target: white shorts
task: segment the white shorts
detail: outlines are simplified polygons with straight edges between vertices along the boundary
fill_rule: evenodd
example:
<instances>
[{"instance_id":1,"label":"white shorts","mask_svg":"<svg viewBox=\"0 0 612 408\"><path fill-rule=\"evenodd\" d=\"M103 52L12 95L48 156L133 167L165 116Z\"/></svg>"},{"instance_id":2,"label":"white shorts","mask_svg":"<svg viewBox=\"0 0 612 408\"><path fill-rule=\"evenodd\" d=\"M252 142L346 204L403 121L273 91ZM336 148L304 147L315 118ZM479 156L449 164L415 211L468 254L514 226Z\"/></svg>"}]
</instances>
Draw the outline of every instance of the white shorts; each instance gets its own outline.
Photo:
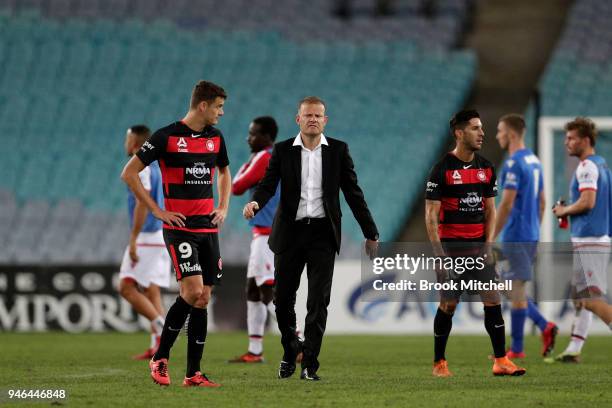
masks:
<instances>
[{"instance_id":1,"label":"white shorts","mask_svg":"<svg viewBox=\"0 0 612 408\"><path fill-rule=\"evenodd\" d=\"M593 291L599 291L604 296L607 292L607 282L608 266L611 252L610 239L599 238L593 238L588 241L584 238L572 239L574 250L572 284L578 293L588 290Z\"/></svg>"},{"instance_id":2,"label":"white shorts","mask_svg":"<svg viewBox=\"0 0 612 408\"><path fill-rule=\"evenodd\" d=\"M252 240L251 245L247 271L247 278L254 278L257 286L261 286L267 282L273 283L274 279L274 254L268 246L268 241L269 235L256 235Z\"/></svg>"},{"instance_id":3,"label":"white shorts","mask_svg":"<svg viewBox=\"0 0 612 408\"><path fill-rule=\"evenodd\" d=\"M146 288L153 284L166 288L170 286L170 259L164 242L162 230L150 233L146 232L140 233L137 239L137 254L139 258L138 262L134 264L130 258L129 253L129 245L125 250L120 269L119 279L129 278L133 279L141 286Z\"/></svg>"}]
</instances>

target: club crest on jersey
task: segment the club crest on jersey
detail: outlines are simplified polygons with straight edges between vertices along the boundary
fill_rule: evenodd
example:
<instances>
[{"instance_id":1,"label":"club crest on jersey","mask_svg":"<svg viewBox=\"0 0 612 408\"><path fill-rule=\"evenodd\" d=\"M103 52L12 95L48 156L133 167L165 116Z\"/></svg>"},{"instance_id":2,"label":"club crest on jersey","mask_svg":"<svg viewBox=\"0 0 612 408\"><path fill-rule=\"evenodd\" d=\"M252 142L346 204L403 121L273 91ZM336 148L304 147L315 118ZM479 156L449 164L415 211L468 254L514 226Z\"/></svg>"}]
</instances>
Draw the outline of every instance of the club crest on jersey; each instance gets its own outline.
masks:
<instances>
[{"instance_id":1,"label":"club crest on jersey","mask_svg":"<svg viewBox=\"0 0 612 408\"><path fill-rule=\"evenodd\" d=\"M477 175L478 179L482 182L486 181L486 175L484 171L483 170L479 170L477 173Z\"/></svg>"},{"instance_id":2,"label":"club crest on jersey","mask_svg":"<svg viewBox=\"0 0 612 408\"><path fill-rule=\"evenodd\" d=\"M188 152L187 145L187 143L183 137L180 137L178 141L177 142L177 151L180 152Z\"/></svg>"},{"instance_id":3,"label":"club crest on jersey","mask_svg":"<svg viewBox=\"0 0 612 408\"><path fill-rule=\"evenodd\" d=\"M206 141L206 146L207 150L213 152L215 148L214 141L209 139L209 140Z\"/></svg>"},{"instance_id":4,"label":"club crest on jersey","mask_svg":"<svg viewBox=\"0 0 612 408\"><path fill-rule=\"evenodd\" d=\"M453 177L454 184L462 184L462 181L460 172L458 170L454 170L452 174L452 179Z\"/></svg>"},{"instance_id":5,"label":"club crest on jersey","mask_svg":"<svg viewBox=\"0 0 612 408\"><path fill-rule=\"evenodd\" d=\"M218 261L218 269L221 270L222 270L223 263L222 262L222 258L219 258Z\"/></svg>"}]
</instances>

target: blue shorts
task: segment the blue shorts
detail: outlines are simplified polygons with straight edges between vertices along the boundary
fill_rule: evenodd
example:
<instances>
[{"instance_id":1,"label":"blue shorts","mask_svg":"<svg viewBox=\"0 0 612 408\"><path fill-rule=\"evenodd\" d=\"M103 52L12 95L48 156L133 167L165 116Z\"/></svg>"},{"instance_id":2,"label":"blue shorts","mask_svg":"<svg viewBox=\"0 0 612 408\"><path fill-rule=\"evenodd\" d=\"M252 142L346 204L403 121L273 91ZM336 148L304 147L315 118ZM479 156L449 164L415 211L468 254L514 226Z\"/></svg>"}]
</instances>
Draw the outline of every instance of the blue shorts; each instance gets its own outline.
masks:
<instances>
[{"instance_id":1,"label":"blue shorts","mask_svg":"<svg viewBox=\"0 0 612 408\"><path fill-rule=\"evenodd\" d=\"M513 242L511 243L502 243L502 251L504 256L508 261L507 266L501 271L502 279L514 280L531 281L533 278L533 268L535 261L538 243L536 242Z\"/></svg>"}]
</instances>

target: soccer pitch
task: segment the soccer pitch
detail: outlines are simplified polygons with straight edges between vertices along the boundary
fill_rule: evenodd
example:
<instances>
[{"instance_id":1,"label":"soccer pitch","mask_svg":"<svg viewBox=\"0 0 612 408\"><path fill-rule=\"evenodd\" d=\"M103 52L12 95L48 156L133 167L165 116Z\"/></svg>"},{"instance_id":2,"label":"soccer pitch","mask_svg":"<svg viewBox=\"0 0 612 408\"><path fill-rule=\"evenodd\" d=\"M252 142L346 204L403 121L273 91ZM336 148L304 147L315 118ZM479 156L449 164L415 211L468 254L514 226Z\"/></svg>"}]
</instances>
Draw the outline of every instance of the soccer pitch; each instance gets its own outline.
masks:
<instances>
[{"instance_id":1,"label":"soccer pitch","mask_svg":"<svg viewBox=\"0 0 612 408\"><path fill-rule=\"evenodd\" d=\"M171 386L162 388L151 381L146 361L131 361L130 355L143 351L148 339L146 334L67 334L63 333L25 334L1 333L0 340L2 356L0 362L2 369L0 405L20 407L46 405L140 407L162 406L167 407L239 407L318 407L359 406L364 407L427 406L471 407L480 406L611 406L612 350L609 336L591 336L586 343L581 364L546 364L539 357L539 338L527 335L526 344L527 359L522 363L528 370L524 377L494 377L491 373L491 363L487 358L492 348L487 336L450 336L447 357L454 377L446 379L431 377L432 336L327 336L324 340L319 373L324 380L320 382L300 381L298 372L289 380L277 380L276 371L281 354L278 337L265 336L266 363L250 365L227 364L228 359L245 351L247 336L242 333L213 333L208 336L202 370L223 385L217 389L184 388L180 386L184 374L186 342L185 335L179 337L171 355L170 366ZM9 389L65 389L68 399L53 403L47 400L10 402L6 396ZM559 336L557 351L566 345L567 336Z\"/></svg>"}]
</instances>

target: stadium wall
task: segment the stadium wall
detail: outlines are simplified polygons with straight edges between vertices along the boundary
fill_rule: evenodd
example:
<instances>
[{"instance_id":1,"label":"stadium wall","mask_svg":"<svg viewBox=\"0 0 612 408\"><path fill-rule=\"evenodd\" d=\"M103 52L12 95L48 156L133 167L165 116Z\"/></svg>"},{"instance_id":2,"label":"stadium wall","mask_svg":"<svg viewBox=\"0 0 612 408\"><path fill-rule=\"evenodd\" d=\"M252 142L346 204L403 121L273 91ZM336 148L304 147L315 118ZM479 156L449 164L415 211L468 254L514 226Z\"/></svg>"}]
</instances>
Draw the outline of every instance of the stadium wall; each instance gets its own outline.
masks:
<instances>
[{"instance_id":1,"label":"stadium wall","mask_svg":"<svg viewBox=\"0 0 612 408\"><path fill-rule=\"evenodd\" d=\"M148 329L148 323L143 317L138 318L129 304L117 294L117 267L113 265L97 266L42 267L36 266L0 267L0 331L33 332L56 330L71 332L108 331L131 332ZM327 327L327 334L430 334L437 303L420 303L408 298L400 302L372 302L361 300L367 286L361 280L361 266L359 261L341 261L336 263ZM244 267L227 266L223 285L216 287L210 309L209 331L243 330L246 318L244 287ZM483 311L480 303L462 303L458 309L453 320L453 333L483 333ZM560 327L562 331L569 332L573 310L568 302L546 302L543 309ZM305 272L298 293L296 310L299 321L303 326L306 310L307 282ZM166 305L171 304L178 291L174 281L173 286L163 294ZM599 321L593 324L593 332L607 333L607 328ZM272 329L276 330L276 322L269 322Z\"/></svg>"}]
</instances>

